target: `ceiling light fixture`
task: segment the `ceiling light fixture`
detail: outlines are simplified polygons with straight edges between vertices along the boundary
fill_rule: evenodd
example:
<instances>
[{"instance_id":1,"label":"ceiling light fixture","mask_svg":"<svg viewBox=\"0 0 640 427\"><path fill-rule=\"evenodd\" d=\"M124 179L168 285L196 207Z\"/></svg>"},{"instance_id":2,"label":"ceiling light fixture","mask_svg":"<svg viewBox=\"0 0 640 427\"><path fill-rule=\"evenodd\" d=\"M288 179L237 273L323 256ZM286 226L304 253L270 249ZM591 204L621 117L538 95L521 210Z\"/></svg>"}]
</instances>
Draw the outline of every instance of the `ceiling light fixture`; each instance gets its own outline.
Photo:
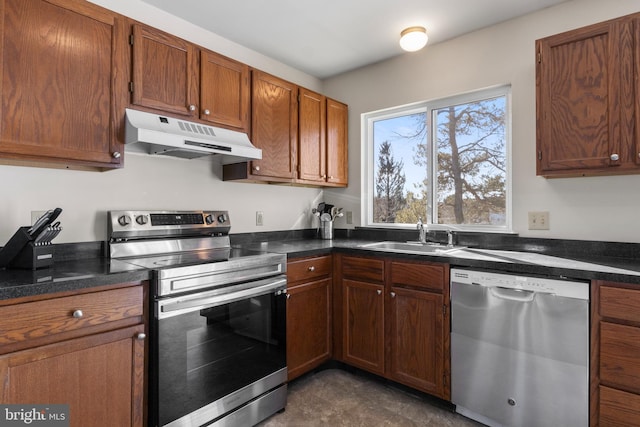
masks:
<instances>
[{"instance_id":1,"label":"ceiling light fixture","mask_svg":"<svg viewBox=\"0 0 640 427\"><path fill-rule=\"evenodd\" d=\"M427 44L428 38L425 27L420 26L415 26L404 29L401 33L400 44L401 48L407 51L412 52L417 51L421 49Z\"/></svg>"}]
</instances>

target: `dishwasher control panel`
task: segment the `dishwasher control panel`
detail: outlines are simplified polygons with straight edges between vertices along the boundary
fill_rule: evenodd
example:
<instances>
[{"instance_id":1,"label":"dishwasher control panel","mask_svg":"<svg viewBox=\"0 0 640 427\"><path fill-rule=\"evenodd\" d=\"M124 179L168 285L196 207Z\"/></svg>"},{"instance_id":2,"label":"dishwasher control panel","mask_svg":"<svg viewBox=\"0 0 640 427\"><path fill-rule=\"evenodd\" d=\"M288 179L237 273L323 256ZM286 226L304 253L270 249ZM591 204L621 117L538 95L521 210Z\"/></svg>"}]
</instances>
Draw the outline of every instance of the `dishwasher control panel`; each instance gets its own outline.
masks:
<instances>
[{"instance_id":1,"label":"dishwasher control panel","mask_svg":"<svg viewBox=\"0 0 640 427\"><path fill-rule=\"evenodd\" d=\"M584 282L526 276L502 273L485 272L473 270L456 269L452 269L450 274L451 282L489 287L495 287L550 294L566 297L589 300L589 282Z\"/></svg>"}]
</instances>

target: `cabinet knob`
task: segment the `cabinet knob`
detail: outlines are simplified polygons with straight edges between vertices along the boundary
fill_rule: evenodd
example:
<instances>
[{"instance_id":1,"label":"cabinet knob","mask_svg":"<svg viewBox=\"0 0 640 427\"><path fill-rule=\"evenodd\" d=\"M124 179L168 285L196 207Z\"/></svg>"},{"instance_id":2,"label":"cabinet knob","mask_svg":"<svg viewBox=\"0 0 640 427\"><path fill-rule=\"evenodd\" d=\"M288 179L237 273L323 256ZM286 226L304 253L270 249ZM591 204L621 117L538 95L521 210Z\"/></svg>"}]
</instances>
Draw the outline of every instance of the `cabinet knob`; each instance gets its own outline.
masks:
<instances>
[{"instance_id":1,"label":"cabinet knob","mask_svg":"<svg viewBox=\"0 0 640 427\"><path fill-rule=\"evenodd\" d=\"M390 294L391 298L395 298L396 297L396 293L395 292L391 292Z\"/></svg>"},{"instance_id":2,"label":"cabinet knob","mask_svg":"<svg viewBox=\"0 0 640 427\"><path fill-rule=\"evenodd\" d=\"M308 266L308 271L312 272L315 271L315 266L310 266L309 268Z\"/></svg>"},{"instance_id":3,"label":"cabinet knob","mask_svg":"<svg viewBox=\"0 0 640 427\"><path fill-rule=\"evenodd\" d=\"M334 179L334 177L333 176L329 176L329 179Z\"/></svg>"},{"instance_id":4,"label":"cabinet knob","mask_svg":"<svg viewBox=\"0 0 640 427\"><path fill-rule=\"evenodd\" d=\"M610 159L613 161L618 161L619 159L619 155L616 153L612 154L611 153Z\"/></svg>"},{"instance_id":5,"label":"cabinet knob","mask_svg":"<svg viewBox=\"0 0 640 427\"><path fill-rule=\"evenodd\" d=\"M252 169L257 172L260 171L260 166L256 166Z\"/></svg>"},{"instance_id":6,"label":"cabinet knob","mask_svg":"<svg viewBox=\"0 0 640 427\"><path fill-rule=\"evenodd\" d=\"M144 340L146 338L146 334L144 333L138 333L136 337L136 339L140 340Z\"/></svg>"},{"instance_id":7,"label":"cabinet knob","mask_svg":"<svg viewBox=\"0 0 640 427\"><path fill-rule=\"evenodd\" d=\"M82 310L78 310L80 309L76 310L72 313L72 315L73 317L78 319L82 318L84 314L83 314Z\"/></svg>"},{"instance_id":8,"label":"cabinet knob","mask_svg":"<svg viewBox=\"0 0 640 427\"><path fill-rule=\"evenodd\" d=\"M194 111L196 110L196 106L192 104L188 106L189 111Z\"/></svg>"},{"instance_id":9,"label":"cabinet knob","mask_svg":"<svg viewBox=\"0 0 640 427\"><path fill-rule=\"evenodd\" d=\"M116 151L112 153L112 157L115 159L117 159L121 157L121 153L117 151Z\"/></svg>"},{"instance_id":10,"label":"cabinet knob","mask_svg":"<svg viewBox=\"0 0 640 427\"><path fill-rule=\"evenodd\" d=\"M208 109L206 109L203 111L204 115L208 115L206 116L210 115L210 110Z\"/></svg>"},{"instance_id":11,"label":"cabinet knob","mask_svg":"<svg viewBox=\"0 0 640 427\"><path fill-rule=\"evenodd\" d=\"M382 290L378 290L376 291L378 295L381 295L382 294Z\"/></svg>"},{"instance_id":12,"label":"cabinet knob","mask_svg":"<svg viewBox=\"0 0 640 427\"><path fill-rule=\"evenodd\" d=\"M291 298L291 294L287 293L286 295L286 299L290 299Z\"/></svg>"}]
</instances>

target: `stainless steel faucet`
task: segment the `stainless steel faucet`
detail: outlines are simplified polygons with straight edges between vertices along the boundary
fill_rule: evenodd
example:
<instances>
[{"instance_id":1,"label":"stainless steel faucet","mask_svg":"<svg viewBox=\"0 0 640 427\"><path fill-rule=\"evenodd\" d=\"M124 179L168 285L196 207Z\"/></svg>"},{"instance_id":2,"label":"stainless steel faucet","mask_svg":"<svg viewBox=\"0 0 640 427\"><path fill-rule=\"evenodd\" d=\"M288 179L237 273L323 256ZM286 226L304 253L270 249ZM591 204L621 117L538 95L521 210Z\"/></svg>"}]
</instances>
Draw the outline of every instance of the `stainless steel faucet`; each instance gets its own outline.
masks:
<instances>
[{"instance_id":1,"label":"stainless steel faucet","mask_svg":"<svg viewBox=\"0 0 640 427\"><path fill-rule=\"evenodd\" d=\"M420 217L417 223L417 228L419 232L419 237L418 239L420 243L427 243L426 239L427 231L427 230L422 221L421 217Z\"/></svg>"}]
</instances>

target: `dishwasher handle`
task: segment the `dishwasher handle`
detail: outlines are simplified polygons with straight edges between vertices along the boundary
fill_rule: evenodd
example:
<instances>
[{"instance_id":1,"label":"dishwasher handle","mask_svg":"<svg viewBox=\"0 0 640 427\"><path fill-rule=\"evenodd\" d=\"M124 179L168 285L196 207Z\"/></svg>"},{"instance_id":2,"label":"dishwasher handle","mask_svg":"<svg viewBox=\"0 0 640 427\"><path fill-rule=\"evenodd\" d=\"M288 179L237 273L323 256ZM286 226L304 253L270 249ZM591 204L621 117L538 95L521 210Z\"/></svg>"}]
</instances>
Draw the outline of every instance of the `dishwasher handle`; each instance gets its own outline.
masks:
<instances>
[{"instance_id":1,"label":"dishwasher handle","mask_svg":"<svg viewBox=\"0 0 640 427\"><path fill-rule=\"evenodd\" d=\"M521 302L532 302L535 298L535 293L537 292L532 291L500 287L489 287L489 292L495 297L500 299Z\"/></svg>"}]
</instances>

